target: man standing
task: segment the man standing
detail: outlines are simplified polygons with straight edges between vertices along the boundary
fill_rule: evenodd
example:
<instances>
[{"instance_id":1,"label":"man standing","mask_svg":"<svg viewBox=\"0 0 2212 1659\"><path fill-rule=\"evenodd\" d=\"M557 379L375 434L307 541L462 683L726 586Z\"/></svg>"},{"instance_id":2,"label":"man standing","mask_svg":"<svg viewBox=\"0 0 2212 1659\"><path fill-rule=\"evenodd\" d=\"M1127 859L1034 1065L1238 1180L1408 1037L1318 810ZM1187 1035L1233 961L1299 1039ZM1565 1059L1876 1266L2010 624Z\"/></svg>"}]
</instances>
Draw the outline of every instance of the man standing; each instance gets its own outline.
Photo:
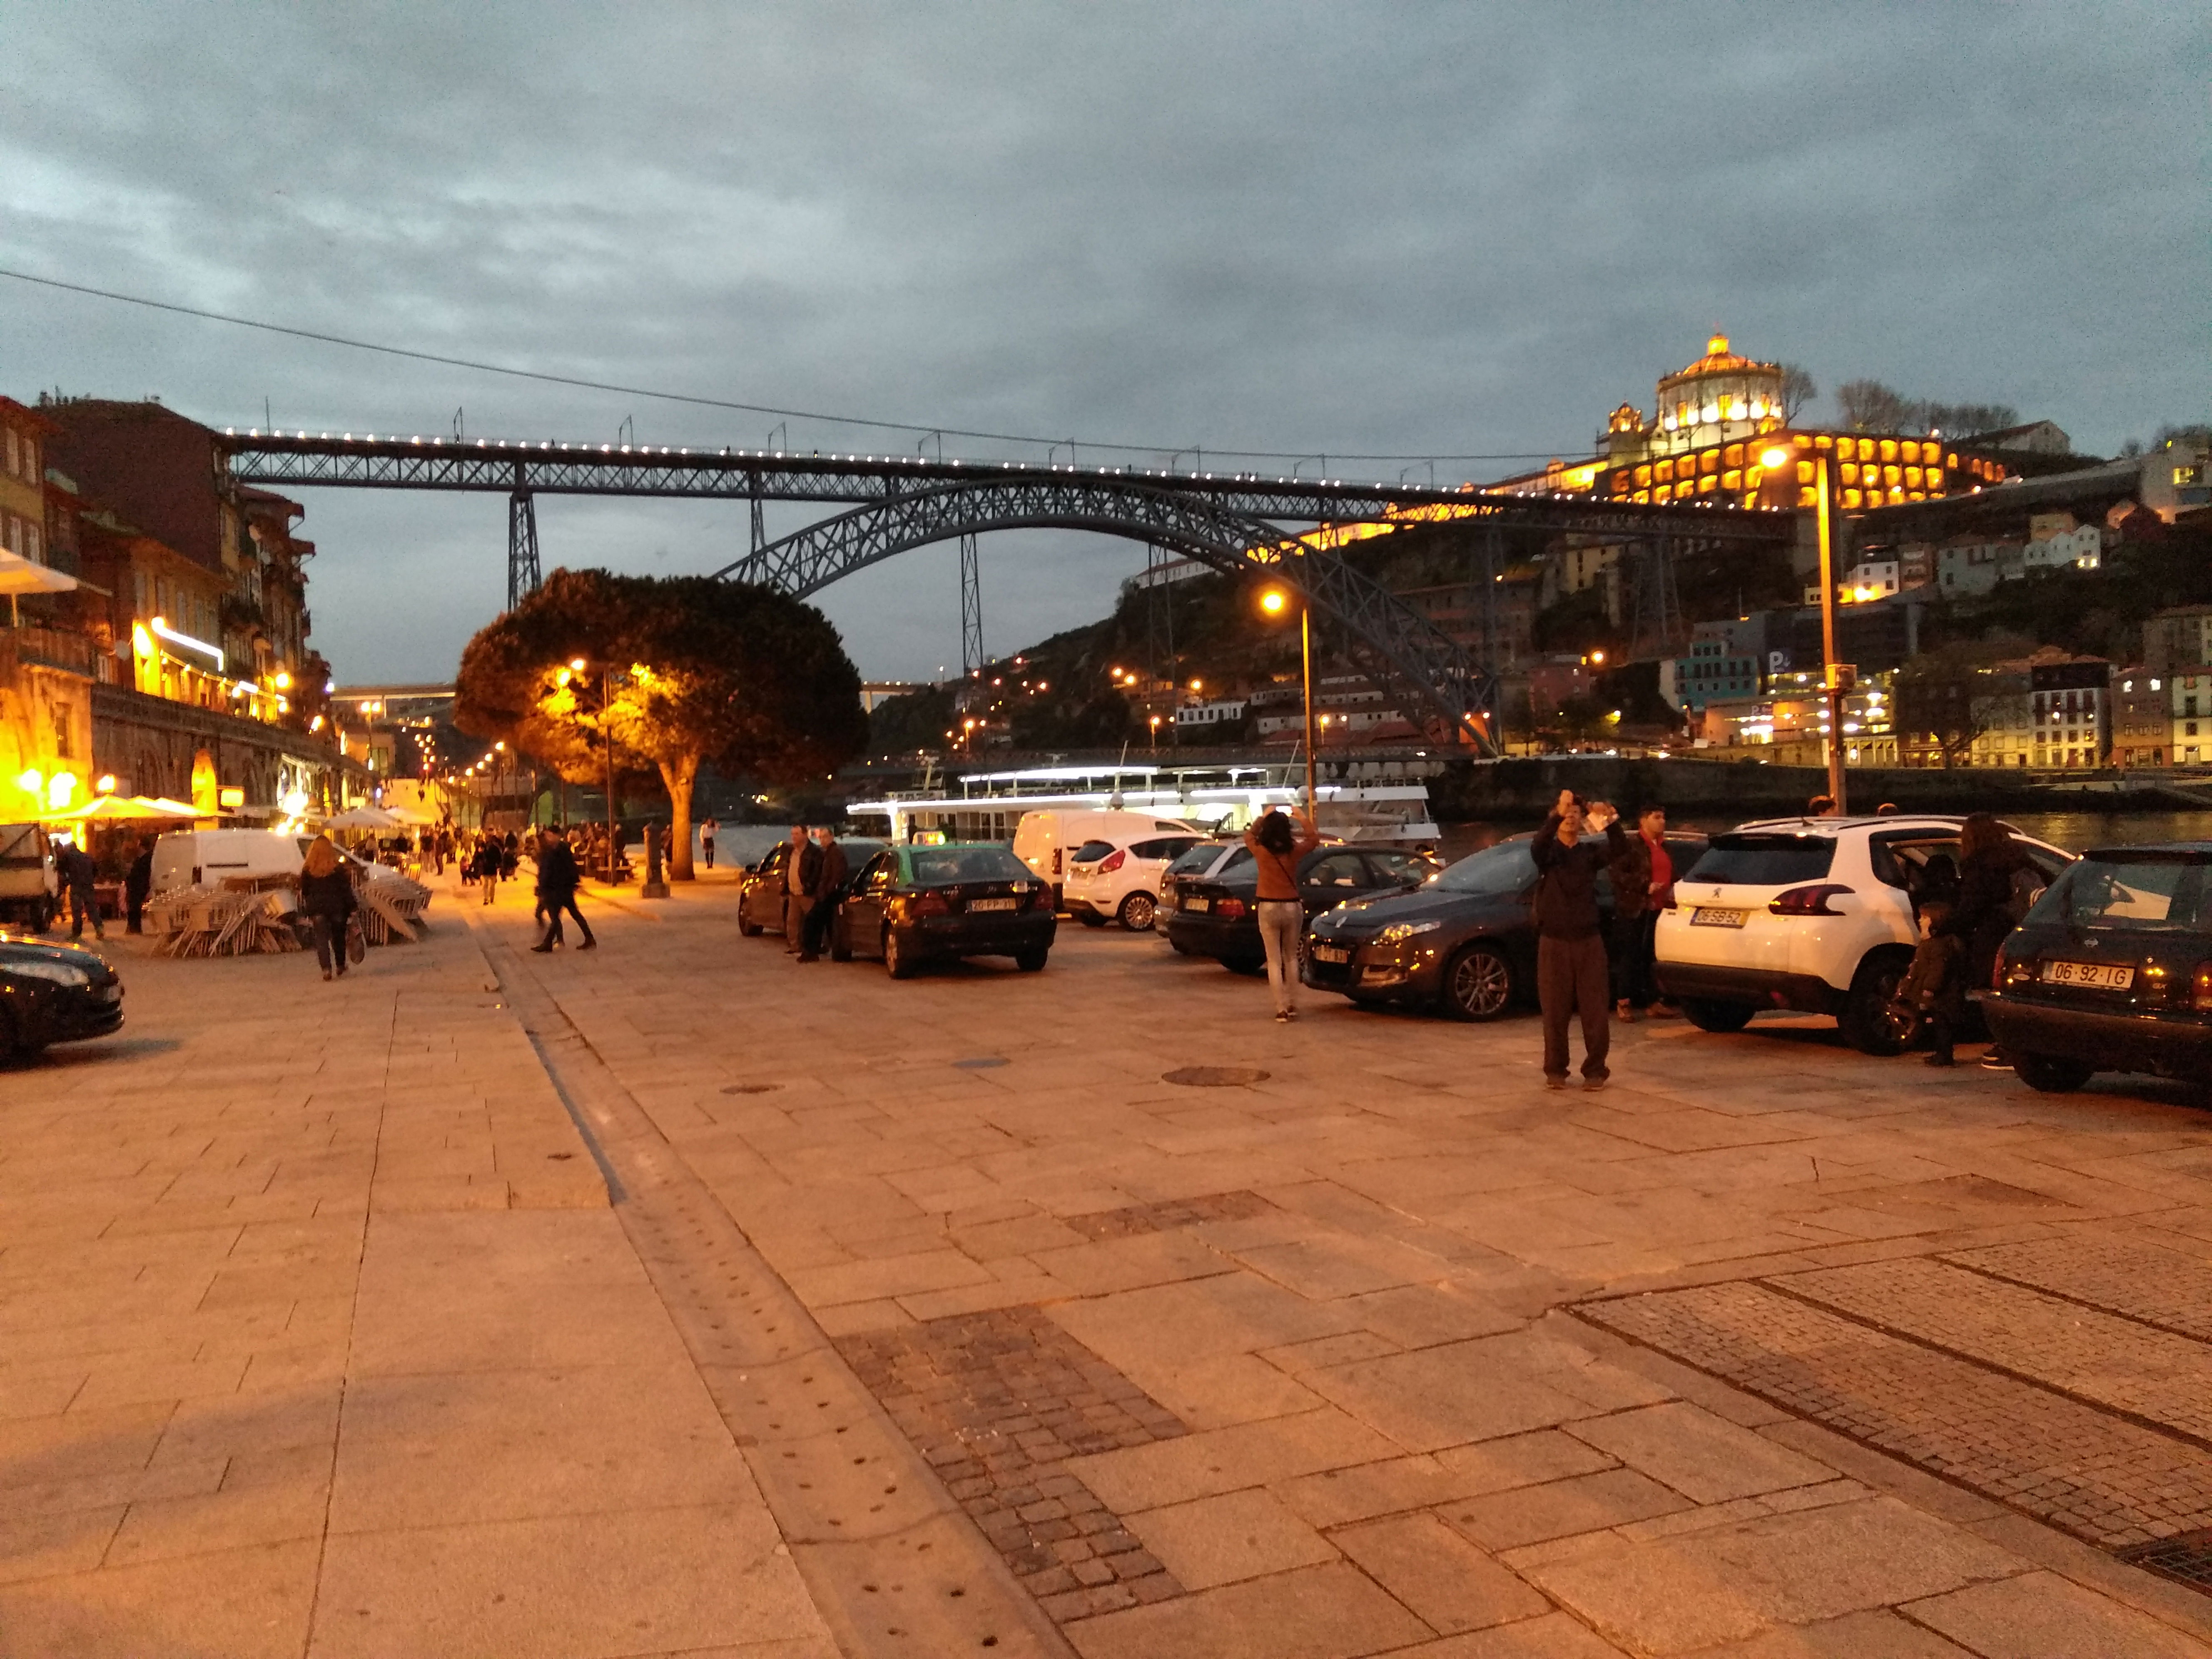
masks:
<instances>
[{"instance_id":1,"label":"man standing","mask_svg":"<svg viewBox=\"0 0 2212 1659\"><path fill-rule=\"evenodd\" d=\"M716 820L710 817L701 823L699 833L704 867L712 870L714 866L715 840L718 828Z\"/></svg>"},{"instance_id":2,"label":"man standing","mask_svg":"<svg viewBox=\"0 0 2212 1659\"><path fill-rule=\"evenodd\" d=\"M574 854L566 839L549 829L541 832L537 855L537 898L548 920L545 933L532 951L546 954L564 943L562 912L574 918L583 935L582 950L596 948L595 936L575 903L581 875Z\"/></svg>"},{"instance_id":3,"label":"man standing","mask_svg":"<svg viewBox=\"0 0 2212 1659\"><path fill-rule=\"evenodd\" d=\"M73 842L68 842L58 860L58 872L65 886L71 920L71 939L81 939L86 917L89 914L96 939L104 939L104 928L94 890L98 875L97 866L89 854Z\"/></svg>"},{"instance_id":4,"label":"man standing","mask_svg":"<svg viewBox=\"0 0 2212 1659\"><path fill-rule=\"evenodd\" d=\"M811 901L813 882L821 855L810 839L805 825L793 826L784 875L786 891L785 913L786 954L803 955L806 921Z\"/></svg>"},{"instance_id":5,"label":"man standing","mask_svg":"<svg viewBox=\"0 0 2212 1659\"><path fill-rule=\"evenodd\" d=\"M813 833L818 861L810 887L810 904L800 961L815 961L833 918L837 900L848 873L848 864L830 829L818 826Z\"/></svg>"},{"instance_id":6,"label":"man standing","mask_svg":"<svg viewBox=\"0 0 2212 1659\"><path fill-rule=\"evenodd\" d=\"M154 837L141 837L137 853L127 872L125 888L127 919L127 933L135 935L143 933L143 912L150 892Z\"/></svg>"},{"instance_id":7,"label":"man standing","mask_svg":"<svg viewBox=\"0 0 2212 1659\"><path fill-rule=\"evenodd\" d=\"M1613 988L1618 1017L1625 1021L1638 1020L1655 1000L1653 977L1656 927L1659 912L1671 903L1674 873L1664 843L1665 812L1662 806L1646 806L1639 816L1638 834L1625 840L1626 851L1611 864L1611 877L1614 902L1611 943Z\"/></svg>"},{"instance_id":8,"label":"man standing","mask_svg":"<svg viewBox=\"0 0 2212 1659\"><path fill-rule=\"evenodd\" d=\"M1608 969L1596 898L1596 880L1601 871L1626 853L1626 842L1612 806L1601 801L1589 808L1587 827L1605 832L1607 846L1581 843L1586 813L1571 792L1563 790L1531 848L1540 874L1533 909L1539 938L1538 988L1544 1038L1544 1074L1547 1088L1564 1089L1568 1068L1568 1021L1579 1013L1585 1053L1583 1073L1585 1091L1601 1091L1608 1081L1609 1019Z\"/></svg>"}]
</instances>

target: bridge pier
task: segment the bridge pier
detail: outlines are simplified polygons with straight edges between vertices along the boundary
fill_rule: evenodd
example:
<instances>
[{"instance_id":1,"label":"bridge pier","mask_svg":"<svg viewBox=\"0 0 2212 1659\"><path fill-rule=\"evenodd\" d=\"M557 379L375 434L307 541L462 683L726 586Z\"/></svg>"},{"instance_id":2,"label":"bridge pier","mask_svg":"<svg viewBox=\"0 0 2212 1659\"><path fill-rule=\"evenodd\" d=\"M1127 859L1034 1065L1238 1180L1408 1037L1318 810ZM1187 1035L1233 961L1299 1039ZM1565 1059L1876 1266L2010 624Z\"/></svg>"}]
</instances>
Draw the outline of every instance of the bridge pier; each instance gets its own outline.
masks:
<instances>
[{"instance_id":1,"label":"bridge pier","mask_svg":"<svg viewBox=\"0 0 2212 1659\"><path fill-rule=\"evenodd\" d=\"M507 610L513 611L542 586L538 540L534 513L534 496L527 490L517 488L510 495L507 586Z\"/></svg>"}]
</instances>

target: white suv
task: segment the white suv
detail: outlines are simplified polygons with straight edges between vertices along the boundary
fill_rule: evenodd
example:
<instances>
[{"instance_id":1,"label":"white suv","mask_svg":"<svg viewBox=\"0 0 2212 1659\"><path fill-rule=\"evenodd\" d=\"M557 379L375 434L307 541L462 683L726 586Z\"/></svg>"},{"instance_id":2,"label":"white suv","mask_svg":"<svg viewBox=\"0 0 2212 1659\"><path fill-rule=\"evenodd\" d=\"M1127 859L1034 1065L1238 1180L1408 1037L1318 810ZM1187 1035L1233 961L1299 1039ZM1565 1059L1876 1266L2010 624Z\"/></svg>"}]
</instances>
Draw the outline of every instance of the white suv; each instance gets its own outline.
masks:
<instances>
[{"instance_id":1,"label":"white suv","mask_svg":"<svg viewBox=\"0 0 2212 1659\"><path fill-rule=\"evenodd\" d=\"M1658 917L1656 937L1656 981L1697 1026L1710 1031L1736 1031L1764 1008L1832 1014L1848 1042L1869 1054L1895 1054L1910 1042L1915 1022L1898 1017L1890 1006L1918 941L1918 905L1929 860L1942 856L1958 863L1960 817L1889 816L1862 818L1794 818L1750 823L1712 837L1703 854L1676 880L1674 906ZM2073 855L2015 834L2014 839L2047 882Z\"/></svg>"},{"instance_id":2,"label":"white suv","mask_svg":"<svg viewBox=\"0 0 2212 1659\"><path fill-rule=\"evenodd\" d=\"M1137 839L1126 832L1089 840L1068 855L1061 897L1068 911L1085 924L1098 927L1112 919L1133 932L1151 930L1158 909L1163 878L1170 865L1206 837L1194 831L1175 834L1147 834Z\"/></svg>"}]
</instances>

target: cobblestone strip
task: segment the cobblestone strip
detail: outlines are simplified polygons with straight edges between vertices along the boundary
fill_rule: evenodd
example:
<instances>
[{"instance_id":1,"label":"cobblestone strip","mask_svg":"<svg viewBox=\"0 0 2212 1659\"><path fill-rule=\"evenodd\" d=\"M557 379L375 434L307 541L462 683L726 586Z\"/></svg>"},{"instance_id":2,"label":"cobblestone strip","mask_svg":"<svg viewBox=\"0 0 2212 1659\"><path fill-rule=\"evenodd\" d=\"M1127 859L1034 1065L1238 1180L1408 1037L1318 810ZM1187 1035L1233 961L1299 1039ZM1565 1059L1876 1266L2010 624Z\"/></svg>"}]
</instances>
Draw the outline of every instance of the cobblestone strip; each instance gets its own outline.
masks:
<instances>
[{"instance_id":1,"label":"cobblestone strip","mask_svg":"<svg viewBox=\"0 0 2212 1659\"><path fill-rule=\"evenodd\" d=\"M1943 1259L1981 1273L2020 1283L2204 1341L2212 1342L2212 1261L2134 1239L2071 1234L1950 1254Z\"/></svg>"},{"instance_id":2,"label":"cobblestone strip","mask_svg":"<svg viewBox=\"0 0 2212 1659\"><path fill-rule=\"evenodd\" d=\"M1766 1281L1778 1290L1826 1304L1867 1323L2177 1431L2212 1447L2212 1349L2185 1337L1926 1258L1907 1258L1779 1277Z\"/></svg>"},{"instance_id":3,"label":"cobblestone strip","mask_svg":"<svg viewBox=\"0 0 2212 1659\"><path fill-rule=\"evenodd\" d=\"M1186 1430L1177 1419L1035 1308L1014 1307L848 1336L837 1346L857 1377L878 1399L1049 1615L1060 1624L1179 1595L1183 1589L1065 1465L1066 1459L1181 1436Z\"/></svg>"},{"instance_id":4,"label":"cobblestone strip","mask_svg":"<svg viewBox=\"0 0 2212 1659\"><path fill-rule=\"evenodd\" d=\"M1736 1282L1579 1305L1578 1316L2109 1549L2143 1543L2212 1525L2212 1453L2043 1389L1878 1331L1755 1284Z\"/></svg>"},{"instance_id":5,"label":"cobblestone strip","mask_svg":"<svg viewBox=\"0 0 2212 1659\"><path fill-rule=\"evenodd\" d=\"M1211 1222L1251 1219L1273 1212L1275 1206L1255 1193L1240 1190L1065 1218L1065 1225L1096 1241L1159 1232Z\"/></svg>"}]
</instances>

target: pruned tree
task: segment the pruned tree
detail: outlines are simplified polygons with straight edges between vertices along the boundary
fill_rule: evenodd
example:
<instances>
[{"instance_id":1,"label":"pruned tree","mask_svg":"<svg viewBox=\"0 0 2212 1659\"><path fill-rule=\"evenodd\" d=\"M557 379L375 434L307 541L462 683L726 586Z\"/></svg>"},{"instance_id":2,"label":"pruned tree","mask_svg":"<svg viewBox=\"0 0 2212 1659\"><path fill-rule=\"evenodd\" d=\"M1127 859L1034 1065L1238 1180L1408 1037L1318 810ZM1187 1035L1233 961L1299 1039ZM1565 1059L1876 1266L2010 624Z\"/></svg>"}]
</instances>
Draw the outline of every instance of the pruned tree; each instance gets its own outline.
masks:
<instances>
[{"instance_id":1,"label":"pruned tree","mask_svg":"<svg viewBox=\"0 0 2212 1659\"><path fill-rule=\"evenodd\" d=\"M1893 685L1893 726L1901 738L1923 737L1936 744L1945 770L1954 769L1971 752L1975 743L1990 730L1996 711L1992 699L2004 690L1993 675L1992 665L2002 656L2007 647L1962 641L1917 656L1897 672Z\"/></svg>"},{"instance_id":2,"label":"pruned tree","mask_svg":"<svg viewBox=\"0 0 2212 1659\"><path fill-rule=\"evenodd\" d=\"M1838 388L1836 394L1844 427L1851 431L1917 433L1936 431L1962 438L2019 425L2018 410L2002 404L1944 403L1937 400L1909 398L1879 380L1863 380L1848 382Z\"/></svg>"},{"instance_id":3,"label":"pruned tree","mask_svg":"<svg viewBox=\"0 0 2212 1659\"><path fill-rule=\"evenodd\" d=\"M1820 393L1817 385L1811 373L1802 366L1793 362L1784 362L1779 365L1782 374L1780 390L1783 402L1783 416L1785 422L1794 422L1802 410Z\"/></svg>"},{"instance_id":4,"label":"pruned tree","mask_svg":"<svg viewBox=\"0 0 2212 1659\"><path fill-rule=\"evenodd\" d=\"M1906 429L1913 404L1901 394L1878 380L1859 380L1840 385L1835 394L1843 427L1850 431L1897 432Z\"/></svg>"},{"instance_id":5,"label":"pruned tree","mask_svg":"<svg viewBox=\"0 0 2212 1659\"><path fill-rule=\"evenodd\" d=\"M822 612L768 588L702 578L652 579L557 569L538 592L477 634L465 650L456 687L455 724L471 735L502 740L574 783L603 782L611 757L617 773L656 772L672 802L672 876L690 879L690 797L702 763L777 783L795 783L832 769L862 748L867 734L858 673Z\"/></svg>"}]
</instances>

